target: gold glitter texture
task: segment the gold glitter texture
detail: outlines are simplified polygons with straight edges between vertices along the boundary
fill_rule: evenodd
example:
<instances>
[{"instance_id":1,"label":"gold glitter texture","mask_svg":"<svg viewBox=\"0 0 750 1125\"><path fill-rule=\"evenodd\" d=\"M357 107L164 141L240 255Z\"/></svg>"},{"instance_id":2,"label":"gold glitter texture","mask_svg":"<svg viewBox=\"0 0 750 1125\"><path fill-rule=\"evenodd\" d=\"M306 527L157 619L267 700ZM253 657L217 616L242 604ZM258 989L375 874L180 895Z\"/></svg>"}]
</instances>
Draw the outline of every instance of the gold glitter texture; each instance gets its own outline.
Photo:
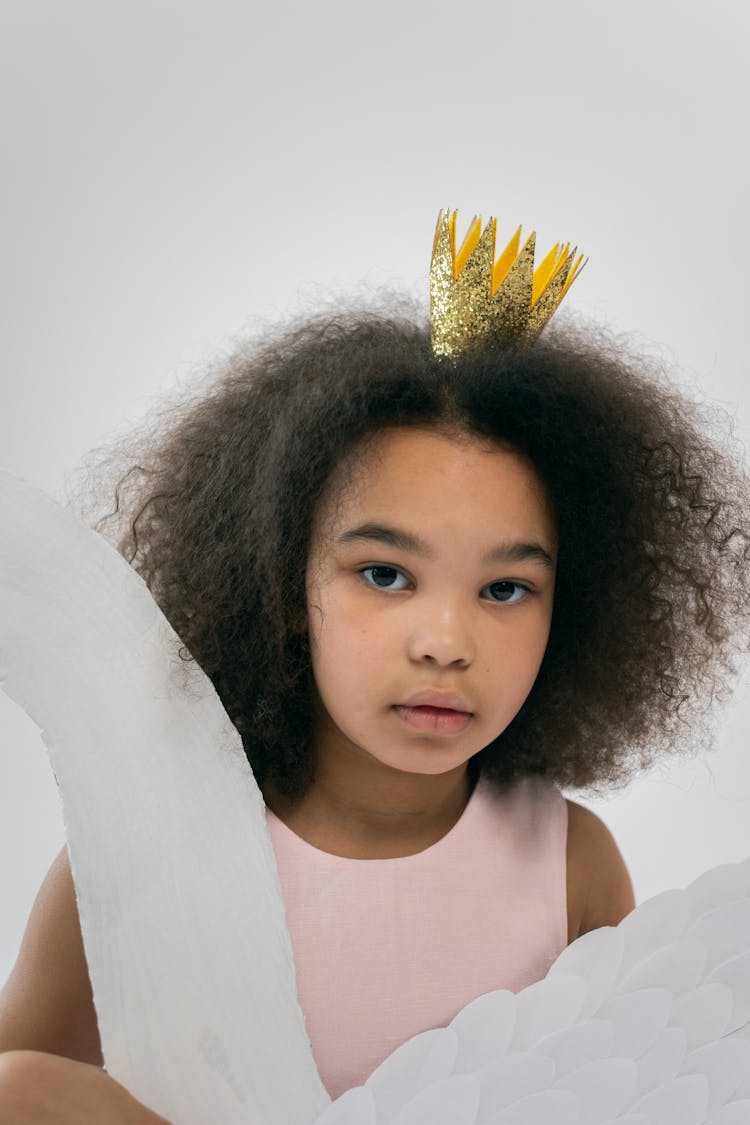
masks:
<instances>
[{"instance_id":1,"label":"gold glitter texture","mask_svg":"<svg viewBox=\"0 0 750 1125\"><path fill-rule=\"evenodd\" d=\"M436 354L449 356L491 337L534 337L544 328L585 263L582 254L568 244L556 244L534 271L535 231L521 244L520 226L495 261L496 219L491 216L483 232L479 216L474 218L460 248L456 249L456 211L444 210L438 217L430 273L432 347Z\"/></svg>"}]
</instances>

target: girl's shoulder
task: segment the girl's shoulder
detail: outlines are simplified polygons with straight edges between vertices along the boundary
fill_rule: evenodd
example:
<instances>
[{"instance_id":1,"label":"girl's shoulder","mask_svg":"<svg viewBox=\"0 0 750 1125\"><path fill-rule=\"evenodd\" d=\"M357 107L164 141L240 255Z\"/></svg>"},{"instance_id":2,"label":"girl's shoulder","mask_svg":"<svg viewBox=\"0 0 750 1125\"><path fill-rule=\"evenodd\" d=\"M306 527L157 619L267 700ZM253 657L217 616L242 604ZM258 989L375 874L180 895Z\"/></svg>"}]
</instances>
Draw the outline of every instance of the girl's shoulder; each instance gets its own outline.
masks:
<instances>
[{"instance_id":1,"label":"girl's shoulder","mask_svg":"<svg viewBox=\"0 0 750 1125\"><path fill-rule=\"evenodd\" d=\"M633 885L626 865L613 836L605 824L593 811L574 801L566 798L568 814L568 829L566 850L569 942L589 931L604 926L616 926L635 906Z\"/></svg>"}]
</instances>

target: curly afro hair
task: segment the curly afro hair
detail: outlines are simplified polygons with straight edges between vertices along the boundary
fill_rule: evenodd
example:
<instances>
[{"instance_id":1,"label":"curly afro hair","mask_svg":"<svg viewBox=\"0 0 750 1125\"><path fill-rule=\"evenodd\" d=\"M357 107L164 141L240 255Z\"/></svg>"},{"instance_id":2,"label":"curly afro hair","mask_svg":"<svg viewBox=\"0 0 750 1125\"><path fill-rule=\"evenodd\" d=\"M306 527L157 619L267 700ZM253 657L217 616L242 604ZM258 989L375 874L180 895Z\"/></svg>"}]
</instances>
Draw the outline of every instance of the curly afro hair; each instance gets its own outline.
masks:
<instances>
[{"instance_id":1,"label":"curly afro hair","mask_svg":"<svg viewBox=\"0 0 750 1125\"><path fill-rule=\"evenodd\" d=\"M546 487L557 522L559 553L551 634L538 679L512 724L468 762L469 775L501 783L529 773L545 774L563 787L598 790L621 785L660 756L693 744L714 699L724 697L739 654L748 648L748 481L740 458L729 457L719 415L688 401L645 361L625 353L618 342L602 333L554 326L536 341L479 348L450 360L432 355L427 325L401 312L355 311L312 318L233 353L199 397L178 405L148 437L144 455L117 483L115 510L97 523L144 579L183 643L182 657L196 660L208 674L237 729L260 786L267 780L293 803L303 797L314 777L314 750L310 738L314 689L306 630L305 576L314 510L334 469L355 464L364 442L385 427L445 427L499 443L529 457Z\"/></svg>"}]
</instances>

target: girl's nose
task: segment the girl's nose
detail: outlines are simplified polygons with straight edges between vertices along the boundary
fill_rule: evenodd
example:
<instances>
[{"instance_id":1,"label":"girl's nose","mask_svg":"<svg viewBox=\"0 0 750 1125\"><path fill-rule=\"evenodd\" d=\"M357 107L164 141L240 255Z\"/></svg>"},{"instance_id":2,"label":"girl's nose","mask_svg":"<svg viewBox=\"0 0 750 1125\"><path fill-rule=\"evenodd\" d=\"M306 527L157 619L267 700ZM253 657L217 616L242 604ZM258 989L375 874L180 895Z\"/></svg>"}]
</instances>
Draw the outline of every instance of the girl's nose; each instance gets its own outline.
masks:
<instances>
[{"instance_id":1,"label":"girl's nose","mask_svg":"<svg viewBox=\"0 0 750 1125\"><path fill-rule=\"evenodd\" d=\"M467 665L473 661L475 654L475 642L471 634L467 611L454 605L438 607L425 605L413 621L408 643L410 659L419 662L427 660L445 666L456 664Z\"/></svg>"}]
</instances>

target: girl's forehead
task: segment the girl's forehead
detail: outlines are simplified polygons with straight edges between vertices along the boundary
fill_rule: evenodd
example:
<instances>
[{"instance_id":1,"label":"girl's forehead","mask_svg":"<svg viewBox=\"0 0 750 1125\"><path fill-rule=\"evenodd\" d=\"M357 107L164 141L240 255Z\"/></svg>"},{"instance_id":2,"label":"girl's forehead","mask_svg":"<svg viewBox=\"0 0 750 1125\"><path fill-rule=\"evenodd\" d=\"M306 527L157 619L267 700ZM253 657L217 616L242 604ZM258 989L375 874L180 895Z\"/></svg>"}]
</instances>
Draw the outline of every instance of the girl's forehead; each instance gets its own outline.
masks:
<instances>
[{"instance_id":1,"label":"girl's forehead","mask_svg":"<svg viewBox=\"0 0 750 1125\"><path fill-rule=\"evenodd\" d=\"M406 518L429 526L436 523L456 528L484 521L507 523L511 530L527 530L554 540L554 523L545 488L531 462L518 452L466 434L457 435L430 430L400 428L380 432L353 458L330 488L321 518L331 533L353 520Z\"/></svg>"}]
</instances>

